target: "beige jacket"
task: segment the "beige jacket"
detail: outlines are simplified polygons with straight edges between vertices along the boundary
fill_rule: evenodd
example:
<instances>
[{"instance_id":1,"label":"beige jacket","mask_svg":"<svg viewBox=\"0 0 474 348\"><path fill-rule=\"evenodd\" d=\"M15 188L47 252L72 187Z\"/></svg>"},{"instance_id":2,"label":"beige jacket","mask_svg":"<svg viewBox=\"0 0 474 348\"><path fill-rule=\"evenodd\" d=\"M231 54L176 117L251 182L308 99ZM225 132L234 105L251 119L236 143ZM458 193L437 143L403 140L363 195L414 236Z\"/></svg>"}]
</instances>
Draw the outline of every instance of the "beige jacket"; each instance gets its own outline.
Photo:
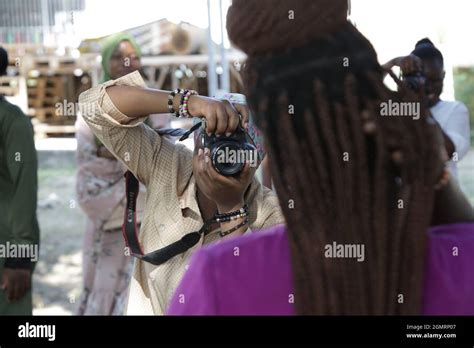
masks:
<instances>
[{"instance_id":1,"label":"beige jacket","mask_svg":"<svg viewBox=\"0 0 474 348\"><path fill-rule=\"evenodd\" d=\"M196 198L196 186L192 170L192 152L182 145L173 143L161 137L153 130L143 123L146 118L130 119L116 108L106 92L106 87L113 85L129 85L147 87L137 71L116 80L110 81L92 88L82 93L79 99L82 116L94 133L103 143L147 188L146 205L139 238L145 253L154 251L178 240L187 233L199 230L203 223ZM213 231L201 240L195 247L159 266L136 260L130 290L127 314L164 314L176 288L184 273L191 254L202 245L219 239L218 231ZM254 178L245 198L250 207L250 230L257 230L284 222L275 193L264 187Z\"/></svg>"}]
</instances>

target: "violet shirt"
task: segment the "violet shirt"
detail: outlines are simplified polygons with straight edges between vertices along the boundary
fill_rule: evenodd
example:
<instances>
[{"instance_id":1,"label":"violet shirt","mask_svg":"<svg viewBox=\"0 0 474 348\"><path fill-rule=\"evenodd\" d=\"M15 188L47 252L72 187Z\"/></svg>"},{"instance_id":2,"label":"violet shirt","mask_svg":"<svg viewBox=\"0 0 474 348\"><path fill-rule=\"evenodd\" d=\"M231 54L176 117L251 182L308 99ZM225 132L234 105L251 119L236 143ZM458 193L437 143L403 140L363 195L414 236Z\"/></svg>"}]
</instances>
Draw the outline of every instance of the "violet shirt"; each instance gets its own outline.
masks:
<instances>
[{"instance_id":1,"label":"violet shirt","mask_svg":"<svg viewBox=\"0 0 474 348\"><path fill-rule=\"evenodd\" d=\"M278 225L261 232L229 240L203 248L194 255L192 262L174 296L168 311L169 315L294 315L295 311L292 299L293 293L293 284L289 244L286 235L285 225ZM474 222L433 227L429 230L423 302L423 315L474 315Z\"/></svg>"}]
</instances>

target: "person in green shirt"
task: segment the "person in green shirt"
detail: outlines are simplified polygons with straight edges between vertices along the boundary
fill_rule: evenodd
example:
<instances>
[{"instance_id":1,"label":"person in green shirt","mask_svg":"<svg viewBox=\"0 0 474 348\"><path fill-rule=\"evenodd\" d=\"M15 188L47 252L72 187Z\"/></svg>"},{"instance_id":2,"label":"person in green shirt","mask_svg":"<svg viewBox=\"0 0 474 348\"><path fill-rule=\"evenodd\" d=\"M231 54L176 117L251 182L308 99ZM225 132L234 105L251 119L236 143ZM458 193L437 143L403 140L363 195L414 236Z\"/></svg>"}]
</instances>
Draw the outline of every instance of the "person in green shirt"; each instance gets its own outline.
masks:
<instances>
[{"instance_id":1,"label":"person in green shirt","mask_svg":"<svg viewBox=\"0 0 474 348\"><path fill-rule=\"evenodd\" d=\"M31 279L34 266L38 256L39 230L36 214L37 192L37 157L34 142L33 130L29 118L16 106L6 101L5 97L0 94L0 315L32 315ZM0 47L0 76L5 75L8 62L8 56L6 51Z\"/></svg>"}]
</instances>

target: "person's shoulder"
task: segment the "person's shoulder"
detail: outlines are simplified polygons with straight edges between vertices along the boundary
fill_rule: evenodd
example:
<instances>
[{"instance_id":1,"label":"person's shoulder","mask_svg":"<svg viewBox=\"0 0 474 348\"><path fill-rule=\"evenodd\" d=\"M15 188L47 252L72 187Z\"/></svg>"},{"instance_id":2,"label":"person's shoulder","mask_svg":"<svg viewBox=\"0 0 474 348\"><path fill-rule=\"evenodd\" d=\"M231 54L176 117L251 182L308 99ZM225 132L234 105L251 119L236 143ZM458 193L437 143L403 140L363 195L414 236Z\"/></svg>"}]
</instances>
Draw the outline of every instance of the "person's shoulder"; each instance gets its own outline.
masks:
<instances>
[{"instance_id":1,"label":"person's shoulder","mask_svg":"<svg viewBox=\"0 0 474 348\"><path fill-rule=\"evenodd\" d=\"M16 105L11 103L4 98L1 98L0 101L0 106L1 104L3 110L9 115L16 116L22 116L26 117L21 109Z\"/></svg>"},{"instance_id":2,"label":"person's shoulder","mask_svg":"<svg viewBox=\"0 0 474 348\"><path fill-rule=\"evenodd\" d=\"M270 227L260 231L254 231L251 233L239 237L227 239L211 245L201 248L200 253L205 255L206 258L211 259L221 259L229 256L233 256L236 250L246 250L246 255L258 255L262 256L258 251L270 252L287 246L286 227L282 224Z\"/></svg>"},{"instance_id":3,"label":"person's shoulder","mask_svg":"<svg viewBox=\"0 0 474 348\"><path fill-rule=\"evenodd\" d=\"M26 126L30 127L31 125L30 118L24 114L22 110L17 106L11 103L4 99L0 102L1 108L0 114L2 119L2 123L4 127L19 126Z\"/></svg>"},{"instance_id":4,"label":"person's shoulder","mask_svg":"<svg viewBox=\"0 0 474 348\"><path fill-rule=\"evenodd\" d=\"M463 102L459 101L453 101L454 105L454 109L459 112L468 113L469 113L469 111L467 107Z\"/></svg>"},{"instance_id":5,"label":"person's shoulder","mask_svg":"<svg viewBox=\"0 0 474 348\"><path fill-rule=\"evenodd\" d=\"M453 112L468 112L468 108L467 107L463 102L455 100L451 101L443 101L439 102L441 103L445 106L443 107L447 107Z\"/></svg>"}]
</instances>

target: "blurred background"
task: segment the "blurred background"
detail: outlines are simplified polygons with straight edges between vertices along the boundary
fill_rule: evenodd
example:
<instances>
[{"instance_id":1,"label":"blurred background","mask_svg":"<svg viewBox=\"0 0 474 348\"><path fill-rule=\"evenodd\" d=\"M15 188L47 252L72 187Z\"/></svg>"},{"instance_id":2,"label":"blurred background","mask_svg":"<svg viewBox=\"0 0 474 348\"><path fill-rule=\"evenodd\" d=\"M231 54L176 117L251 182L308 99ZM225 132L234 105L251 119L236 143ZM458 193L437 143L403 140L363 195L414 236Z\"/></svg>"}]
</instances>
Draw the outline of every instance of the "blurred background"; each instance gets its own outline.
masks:
<instances>
[{"instance_id":1,"label":"blurred background","mask_svg":"<svg viewBox=\"0 0 474 348\"><path fill-rule=\"evenodd\" d=\"M39 160L38 216L41 230L41 254L34 281L34 314L73 314L81 291L81 259L82 239L85 228L85 218L75 199L76 141L74 137L78 94L98 83L101 75L101 40L108 35L125 31L135 38L142 51L142 72L149 87L171 89L178 87L191 88L204 95L214 95L219 92L243 92L240 70L245 61L245 55L230 45L225 29L225 15L231 0L183 0L176 2L160 0L0 0L0 44L8 50L10 60L7 76L0 78L0 92L30 116L34 127ZM471 145L474 138L474 46L468 44L474 25L471 18L474 8L474 2L470 0L383 0L375 1L351 0L350 20L372 41L382 64L394 57L409 54L418 40L428 36L444 55L446 72L445 87L442 99L463 101L469 109L471 117ZM474 204L474 149L458 164L461 187ZM175 122L170 126L181 126Z\"/></svg>"}]
</instances>

